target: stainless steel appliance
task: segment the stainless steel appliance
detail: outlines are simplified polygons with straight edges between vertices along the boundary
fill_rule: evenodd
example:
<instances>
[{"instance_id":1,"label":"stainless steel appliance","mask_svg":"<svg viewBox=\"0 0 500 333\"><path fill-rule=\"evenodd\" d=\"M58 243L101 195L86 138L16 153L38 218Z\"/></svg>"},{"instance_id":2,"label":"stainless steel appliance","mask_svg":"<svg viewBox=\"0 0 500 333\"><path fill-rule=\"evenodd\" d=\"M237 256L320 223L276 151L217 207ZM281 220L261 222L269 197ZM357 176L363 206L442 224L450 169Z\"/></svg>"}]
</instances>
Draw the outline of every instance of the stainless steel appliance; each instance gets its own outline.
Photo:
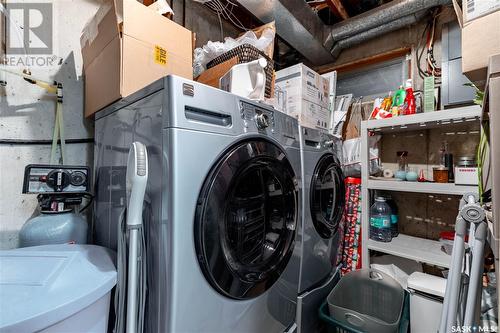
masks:
<instances>
[{"instance_id":1,"label":"stainless steel appliance","mask_svg":"<svg viewBox=\"0 0 500 333\"><path fill-rule=\"evenodd\" d=\"M201 84L173 76L167 77L110 106L96 114L95 156L96 186L95 238L98 243L115 249L117 228L125 207L125 167L131 142L140 141L148 147L149 171L143 215L147 249L148 289L146 324L146 332L280 332L294 324L299 271L295 261L290 259L300 243L296 234L300 221L300 149L298 125L296 120L271 108Z\"/></svg>"},{"instance_id":2,"label":"stainless steel appliance","mask_svg":"<svg viewBox=\"0 0 500 333\"><path fill-rule=\"evenodd\" d=\"M300 127L301 158L302 172L302 212L300 257L300 275L298 289L297 318L298 332L314 332L318 330L318 309L333 287L338 279L337 272L337 259L339 246L342 236L339 231L345 204L345 191L344 178L338 157L341 152L341 143L338 139L324 131L304 127Z\"/></svg>"}]
</instances>

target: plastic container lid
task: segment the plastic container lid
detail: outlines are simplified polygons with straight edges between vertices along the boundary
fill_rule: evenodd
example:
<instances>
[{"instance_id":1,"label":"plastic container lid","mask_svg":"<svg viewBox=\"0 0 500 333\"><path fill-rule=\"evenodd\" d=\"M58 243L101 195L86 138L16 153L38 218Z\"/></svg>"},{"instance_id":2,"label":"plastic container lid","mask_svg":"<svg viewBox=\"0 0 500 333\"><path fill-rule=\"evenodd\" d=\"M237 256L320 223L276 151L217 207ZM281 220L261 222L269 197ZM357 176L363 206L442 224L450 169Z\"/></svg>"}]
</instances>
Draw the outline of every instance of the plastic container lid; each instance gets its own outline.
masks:
<instances>
[{"instance_id":1,"label":"plastic container lid","mask_svg":"<svg viewBox=\"0 0 500 333\"><path fill-rule=\"evenodd\" d=\"M0 332L31 332L38 331L65 319L90 305L108 293L115 286L117 275L114 263L115 253L108 249L93 245L81 245L61 244L30 247L0 252Z\"/></svg>"},{"instance_id":2,"label":"plastic container lid","mask_svg":"<svg viewBox=\"0 0 500 333\"><path fill-rule=\"evenodd\" d=\"M409 276L408 281L408 288L418 291L437 296L444 297L446 286L446 279L439 277L427 274L420 272L414 272Z\"/></svg>"},{"instance_id":3,"label":"plastic container lid","mask_svg":"<svg viewBox=\"0 0 500 333\"><path fill-rule=\"evenodd\" d=\"M361 178L351 177L346 177L345 179L345 183L350 184L354 184L358 185L361 184Z\"/></svg>"}]
</instances>

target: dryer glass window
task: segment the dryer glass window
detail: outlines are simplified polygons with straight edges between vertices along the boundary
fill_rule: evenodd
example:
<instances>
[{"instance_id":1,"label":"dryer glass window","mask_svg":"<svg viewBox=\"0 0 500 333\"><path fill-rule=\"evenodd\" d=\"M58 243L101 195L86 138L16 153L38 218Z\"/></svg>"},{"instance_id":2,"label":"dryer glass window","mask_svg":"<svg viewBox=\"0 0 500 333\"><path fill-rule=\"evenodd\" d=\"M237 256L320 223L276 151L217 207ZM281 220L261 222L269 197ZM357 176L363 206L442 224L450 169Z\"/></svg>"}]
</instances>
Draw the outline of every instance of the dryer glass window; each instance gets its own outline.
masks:
<instances>
[{"instance_id":1,"label":"dryer glass window","mask_svg":"<svg viewBox=\"0 0 500 333\"><path fill-rule=\"evenodd\" d=\"M196 247L199 263L207 279L216 290L231 298L244 299L256 297L270 288L283 272L292 254L297 220L297 192L294 172L283 151L273 143L261 140L242 142L231 149L212 170L200 194L196 213L195 228Z\"/></svg>"},{"instance_id":2,"label":"dryer glass window","mask_svg":"<svg viewBox=\"0 0 500 333\"><path fill-rule=\"evenodd\" d=\"M311 214L314 226L322 238L329 238L333 237L337 230L343 214L345 198L345 192L343 175L339 164L335 159L332 154L325 154L319 161L314 172L312 179L310 195L311 209Z\"/></svg>"}]
</instances>

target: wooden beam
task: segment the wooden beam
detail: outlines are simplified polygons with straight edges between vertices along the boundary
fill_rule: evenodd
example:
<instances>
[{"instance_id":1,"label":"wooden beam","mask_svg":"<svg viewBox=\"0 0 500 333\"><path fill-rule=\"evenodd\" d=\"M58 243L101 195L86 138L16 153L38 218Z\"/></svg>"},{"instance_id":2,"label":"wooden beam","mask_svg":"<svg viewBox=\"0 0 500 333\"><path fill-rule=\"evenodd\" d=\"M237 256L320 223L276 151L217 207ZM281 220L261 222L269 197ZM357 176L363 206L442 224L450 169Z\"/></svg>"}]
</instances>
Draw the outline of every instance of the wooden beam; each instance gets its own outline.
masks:
<instances>
[{"instance_id":1,"label":"wooden beam","mask_svg":"<svg viewBox=\"0 0 500 333\"><path fill-rule=\"evenodd\" d=\"M336 63L321 66L316 68L316 71L320 74L327 73L335 70L340 73L355 70L372 65L404 56L411 52L411 47L404 47L378 54L350 62L342 64L334 64Z\"/></svg>"},{"instance_id":2,"label":"wooden beam","mask_svg":"<svg viewBox=\"0 0 500 333\"><path fill-rule=\"evenodd\" d=\"M324 1L314 1L308 2L312 9L317 12L325 8L328 8L329 6L326 1L327 0L322 0Z\"/></svg>"},{"instance_id":3,"label":"wooden beam","mask_svg":"<svg viewBox=\"0 0 500 333\"><path fill-rule=\"evenodd\" d=\"M350 17L345 8L343 5L341 0L326 0L326 2L332 11L333 12L338 11L338 12L343 20L347 19Z\"/></svg>"}]
</instances>

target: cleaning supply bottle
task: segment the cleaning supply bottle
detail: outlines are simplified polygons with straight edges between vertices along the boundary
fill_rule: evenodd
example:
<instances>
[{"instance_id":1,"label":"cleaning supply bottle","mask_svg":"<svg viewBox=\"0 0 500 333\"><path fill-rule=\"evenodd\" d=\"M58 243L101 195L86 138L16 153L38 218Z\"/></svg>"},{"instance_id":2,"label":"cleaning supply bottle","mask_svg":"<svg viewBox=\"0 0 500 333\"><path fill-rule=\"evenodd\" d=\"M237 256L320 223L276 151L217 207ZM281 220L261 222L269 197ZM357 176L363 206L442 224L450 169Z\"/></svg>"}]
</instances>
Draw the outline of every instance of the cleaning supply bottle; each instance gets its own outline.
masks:
<instances>
[{"instance_id":1,"label":"cleaning supply bottle","mask_svg":"<svg viewBox=\"0 0 500 333\"><path fill-rule=\"evenodd\" d=\"M405 98L406 96L406 92L402 85L401 85L397 91L396 91L394 96L391 111L392 109L393 116L397 116L400 115L400 107L404 105Z\"/></svg>"},{"instance_id":2,"label":"cleaning supply bottle","mask_svg":"<svg viewBox=\"0 0 500 333\"><path fill-rule=\"evenodd\" d=\"M380 108L386 110L384 111L389 111L391 110L392 102L392 92L391 90L388 94L383 100Z\"/></svg>"},{"instance_id":3,"label":"cleaning supply bottle","mask_svg":"<svg viewBox=\"0 0 500 333\"><path fill-rule=\"evenodd\" d=\"M406 83L406 88L405 92L406 94L404 104L404 110L405 110L404 114L407 115L415 114L416 112L416 104L415 97L413 91L412 85L412 81L410 78Z\"/></svg>"},{"instance_id":4,"label":"cleaning supply bottle","mask_svg":"<svg viewBox=\"0 0 500 333\"><path fill-rule=\"evenodd\" d=\"M391 225L391 209L386 202L385 198L381 197L377 197L374 204L370 207L370 220L369 237L374 240L384 242L389 242L392 240Z\"/></svg>"}]
</instances>

